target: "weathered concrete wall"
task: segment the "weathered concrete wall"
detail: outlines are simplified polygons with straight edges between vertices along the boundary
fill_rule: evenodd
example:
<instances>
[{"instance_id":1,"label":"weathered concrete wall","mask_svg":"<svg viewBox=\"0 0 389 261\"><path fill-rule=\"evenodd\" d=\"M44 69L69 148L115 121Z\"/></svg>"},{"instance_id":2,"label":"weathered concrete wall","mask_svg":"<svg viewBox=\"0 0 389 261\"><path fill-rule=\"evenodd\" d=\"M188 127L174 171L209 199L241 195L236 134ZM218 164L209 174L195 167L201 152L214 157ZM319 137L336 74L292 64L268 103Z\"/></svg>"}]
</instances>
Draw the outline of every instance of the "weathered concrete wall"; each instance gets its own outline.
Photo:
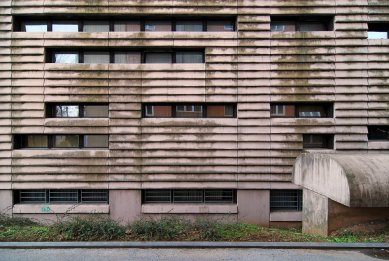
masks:
<instances>
[{"instance_id":1,"label":"weathered concrete wall","mask_svg":"<svg viewBox=\"0 0 389 261\"><path fill-rule=\"evenodd\" d=\"M385 221L389 223L389 207L385 208L363 208L365 207L358 208L348 207L338 203L329 199L329 204L328 222L328 234L336 230L358 224L361 224L373 221Z\"/></svg>"},{"instance_id":2,"label":"weathered concrete wall","mask_svg":"<svg viewBox=\"0 0 389 261\"><path fill-rule=\"evenodd\" d=\"M269 226L270 206L270 190L238 190L237 194L238 202L238 221L245 223L259 224L265 226Z\"/></svg>"},{"instance_id":3,"label":"weathered concrete wall","mask_svg":"<svg viewBox=\"0 0 389 261\"><path fill-rule=\"evenodd\" d=\"M312 191L304 189L303 194L303 207L302 224L302 228L303 232L316 235L327 236L328 232L328 198Z\"/></svg>"},{"instance_id":4,"label":"weathered concrete wall","mask_svg":"<svg viewBox=\"0 0 389 261\"><path fill-rule=\"evenodd\" d=\"M12 194L12 190L0 190L0 214L4 214L10 216L12 215L13 197Z\"/></svg>"},{"instance_id":5,"label":"weathered concrete wall","mask_svg":"<svg viewBox=\"0 0 389 261\"><path fill-rule=\"evenodd\" d=\"M110 190L109 196L110 206L110 217L115 220L123 224L127 224L139 219L141 216L141 190Z\"/></svg>"}]
</instances>

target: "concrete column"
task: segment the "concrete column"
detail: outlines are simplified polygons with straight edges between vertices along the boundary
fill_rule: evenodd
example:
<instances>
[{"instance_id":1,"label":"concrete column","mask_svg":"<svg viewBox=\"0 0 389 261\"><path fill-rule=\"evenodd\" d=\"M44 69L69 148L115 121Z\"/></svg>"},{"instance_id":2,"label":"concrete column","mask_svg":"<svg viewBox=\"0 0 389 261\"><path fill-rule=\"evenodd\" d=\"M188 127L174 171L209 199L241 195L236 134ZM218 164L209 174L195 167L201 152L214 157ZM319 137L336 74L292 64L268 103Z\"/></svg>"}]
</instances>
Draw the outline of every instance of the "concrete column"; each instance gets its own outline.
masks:
<instances>
[{"instance_id":1,"label":"concrete column","mask_svg":"<svg viewBox=\"0 0 389 261\"><path fill-rule=\"evenodd\" d=\"M264 226L269 226L270 214L270 190L237 190L238 212L238 221L244 223L258 224Z\"/></svg>"},{"instance_id":2,"label":"concrete column","mask_svg":"<svg viewBox=\"0 0 389 261\"><path fill-rule=\"evenodd\" d=\"M13 216L12 215L13 199L12 194L12 190L0 190L0 214L4 214L9 216Z\"/></svg>"},{"instance_id":3,"label":"concrete column","mask_svg":"<svg viewBox=\"0 0 389 261\"><path fill-rule=\"evenodd\" d=\"M328 198L322 195L307 189L304 189L303 194L303 206L302 225L302 229L304 233L306 233L323 236L328 236Z\"/></svg>"},{"instance_id":4,"label":"concrete column","mask_svg":"<svg viewBox=\"0 0 389 261\"><path fill-rule=\"evenodd\" d=\"M109 197L110 195L110 217L114 220L118 221L122 224L127 224L132 222L140 218L141 214L141 190L110 190Z\"/></svg>"}]
</instances>

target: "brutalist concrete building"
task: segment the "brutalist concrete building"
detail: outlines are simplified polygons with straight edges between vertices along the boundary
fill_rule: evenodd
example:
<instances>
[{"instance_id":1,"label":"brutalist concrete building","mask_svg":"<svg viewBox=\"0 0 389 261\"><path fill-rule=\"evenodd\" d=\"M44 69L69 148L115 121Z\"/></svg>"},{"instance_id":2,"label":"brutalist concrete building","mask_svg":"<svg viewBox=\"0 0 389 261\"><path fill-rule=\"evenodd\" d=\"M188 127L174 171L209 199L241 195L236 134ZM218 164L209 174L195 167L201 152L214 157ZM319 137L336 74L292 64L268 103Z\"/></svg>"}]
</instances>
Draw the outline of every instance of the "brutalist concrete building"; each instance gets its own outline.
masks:
<instances>
[{"instance_id":1,"label":"brutalist concrete building","mask_svg":"<svg viewBox=\"0 0 389 261\"><path fill-rule=\"evenodd\" d=\"M31 217L41 220L55 220L58 215L104 215L122 222L130 222L140 218L171 216L194 218L204 216L221 220L256 223L267 226L302 225L310 232L324 234L337 227L342 219L355 220L389 217L389 21L389 3L384 0L301 0L297 1L267 0L1 0L0 5L0 83L1 87L0 122L0 211L9 215Z\"/></svg>"}]
</instances>

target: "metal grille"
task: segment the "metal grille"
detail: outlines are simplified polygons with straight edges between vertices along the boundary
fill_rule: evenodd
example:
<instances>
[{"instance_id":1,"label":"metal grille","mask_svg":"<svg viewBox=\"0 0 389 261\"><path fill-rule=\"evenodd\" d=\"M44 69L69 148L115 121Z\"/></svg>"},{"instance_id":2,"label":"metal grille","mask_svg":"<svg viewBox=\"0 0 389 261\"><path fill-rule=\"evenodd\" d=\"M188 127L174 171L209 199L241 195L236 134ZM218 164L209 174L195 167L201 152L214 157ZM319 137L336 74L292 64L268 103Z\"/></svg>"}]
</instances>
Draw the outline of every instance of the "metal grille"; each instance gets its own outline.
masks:
<instances>
[{"instance_id":1,"label":"metal grille","mask_svg":"<svg viewBox=\"0 0 389 261\"><path fill-rule=\"evenodd\" d=\"M21 190L23 191L19 191L19 199L20 203L45 203L46 201L46 191L44 190Z\"/></svg>"},{"instance_id":2,"label":"metal grille","mask_svg":"<svg viewBox=\"0 0 389 261\"><path fill-rule=\"evenodd\" d=\"M30 203L93 203L108 203L108 190L93 190L95 189L87 190L83 190L72 189L68 190L20 190L16 191L18 196L15 201L17 203L21 203L25 204Z\"/></svg>"},{"instance_id":3,"label":"metal grille","mask_svg":"<svg viewBox=\"0 0 389 261\"><path fill-rule=\"evenodd\" d=\"M84 203L107 203L108 201L108 191L106 190L81 190L81 202Z\"/></svg>"},{"instance_id":4,"label":"metal grille","mask_svg":"<svg viewBox=\"0 0 389 261\"><path fill-rule=\"evenodd\" d=\"M302 209L302 191L300 190L272 190L270 194L270 207L271 211L290 210L301 211Z\"/></svg>"},{"instance_id":5,"label":"metal grille","mask_svg":"<svg viewBox=\"0 0 389 261\"><path fill-rule=\"evenodd\" d=\"M171 201L171 190L145 190L144 193L144 201L148 203L170 203Z\"/></svg>"},{"instance_id":6,"label":"metal grille","mask_svg":"<svg viewBox=\"0 0 389 261\"><path fill-rule=\"evenodd\" d=\"M225 190L221 189L207 190L201 190L191 189L187 190L183 189L179 189L175 190L143 190L143 202L146 203L235 203L235 190Z\"/></svg>"},{"instance_id":7,"label":"metal grille","mask_svg":"<svg viewBox=\"0 0 389 261\"><path fill-rule=\"evenodd\" d=\"M204 199L205 203L234 203L234 191L232 190L205 190L205 192Z\"/></svg>"},{"instance_id":8,"label":"metal grille","mask_svg":"<svg viewBox=\"0 0 389 261\"><path fill-rule=\"evenodd\" d=\"M203 201L203 191L201 190L174 190L173 193L173 202L177 202L194 203L202 203Z\"/></svg>"},{"instance_id":9,"label":"metal grille","mask_svg":"<svg viewBox=\"0 0 389 261\"><path fill-rule=\"evenodd\" d=\"M78 190L49 190L49 202L58 203L78 203Z\"/></svg>"}]
</instances>

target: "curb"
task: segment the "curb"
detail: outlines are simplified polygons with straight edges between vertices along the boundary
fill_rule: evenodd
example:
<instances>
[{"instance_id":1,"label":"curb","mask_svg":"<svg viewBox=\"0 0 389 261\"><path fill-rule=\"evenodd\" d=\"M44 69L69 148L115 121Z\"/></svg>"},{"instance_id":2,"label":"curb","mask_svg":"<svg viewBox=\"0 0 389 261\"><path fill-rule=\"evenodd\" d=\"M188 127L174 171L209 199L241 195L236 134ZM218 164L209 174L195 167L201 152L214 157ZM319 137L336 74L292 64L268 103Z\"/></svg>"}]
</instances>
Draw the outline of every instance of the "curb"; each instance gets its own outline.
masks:
<instances>
[{"instance_id":1,"label":"curb","mask_svg":"<svg viewBox=\"0 0 389 261\"><path fill-rule=\"evenodd\" d=\"M330 250L353 249L389 249L389 243L319 243L281 242L0 242L0 249L51 249L100 248L190 248L194 249L215 248L248 248L271 249L326 249Z\"/></svg>"}]
</instances>

